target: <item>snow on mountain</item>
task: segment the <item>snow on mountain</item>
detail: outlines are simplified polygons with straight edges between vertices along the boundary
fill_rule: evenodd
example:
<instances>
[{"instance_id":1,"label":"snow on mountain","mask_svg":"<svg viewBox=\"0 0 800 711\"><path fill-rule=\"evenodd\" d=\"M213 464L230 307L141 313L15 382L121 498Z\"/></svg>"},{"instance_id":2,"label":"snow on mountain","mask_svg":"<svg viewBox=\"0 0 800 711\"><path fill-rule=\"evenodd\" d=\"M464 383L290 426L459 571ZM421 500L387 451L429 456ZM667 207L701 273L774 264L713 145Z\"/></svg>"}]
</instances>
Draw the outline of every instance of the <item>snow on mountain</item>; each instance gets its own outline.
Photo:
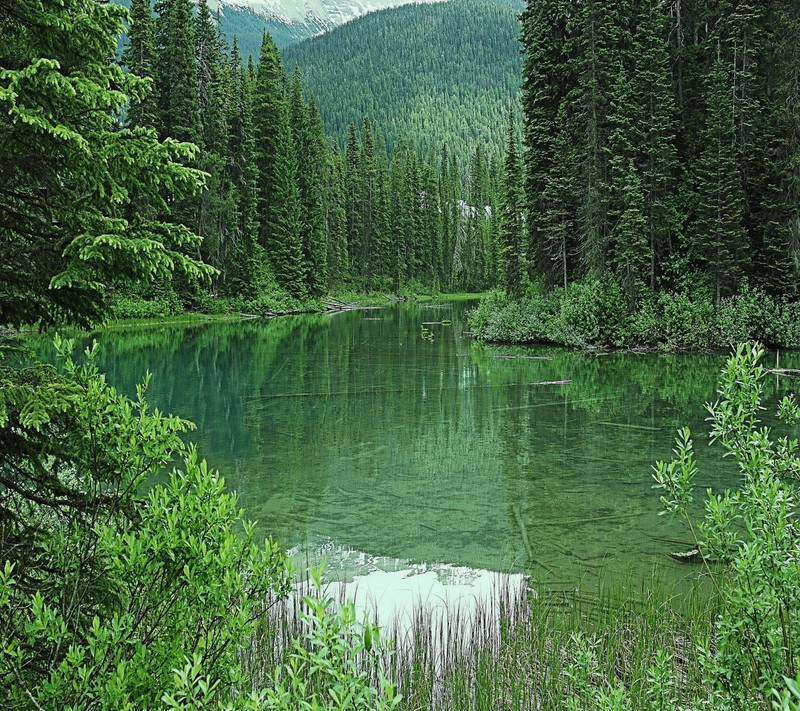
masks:
<instances>
[{"instance_id":1,"label":"snow on mountain","mask_svg":"<svg viewBox=\"0 0 800 711\"><path fill-rule=\"evenodd\" d=\"M275 22L290 25L307 25L318 31L322 29L337 26L370 12L408 4L420 4L447 1L445 0L218 0L224 14L225 7L250 11Z\"/></svg>"}]
</instances>

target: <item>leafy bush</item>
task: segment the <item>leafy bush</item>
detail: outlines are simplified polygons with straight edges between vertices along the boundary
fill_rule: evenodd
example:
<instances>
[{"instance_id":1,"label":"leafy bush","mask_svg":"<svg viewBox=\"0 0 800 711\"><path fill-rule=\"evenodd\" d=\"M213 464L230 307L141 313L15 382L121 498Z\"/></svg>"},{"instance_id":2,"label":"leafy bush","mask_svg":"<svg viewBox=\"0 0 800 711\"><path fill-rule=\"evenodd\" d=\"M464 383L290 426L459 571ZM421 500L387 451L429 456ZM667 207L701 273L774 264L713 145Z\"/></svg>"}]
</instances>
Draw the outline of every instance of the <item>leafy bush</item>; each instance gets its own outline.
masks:
<instances>
[{"instance_id":1,"label":"leafy bush","mask_svg":"<svg viewBox=\"0 0 800 711\"><path fill-rule=\"evenodd\" d=\"M797 439L773 437L770 428L760 425L761 397L765 370L760 363L764 351L757 345L739 345L722 372L718 401L708 406L712 442L717 442L738 462L741 479L740 489L706 494L704 516L698 524L693 519L694 490L697 471L689 429L679 430L674 457L669 463L657 462L654 476L665 513L680 517L688 528L714 589L719 611L711 637L698 649L706 675L701 689L691 689L693 706L681 705L675 693L679 680L673 677L667 652L658 654L646 680L651 709L699 708L720 710L768 708L771 699L774 710L791 711L800 708L800 649L796 635L800 619L800 534L793 523L798 509L796 483L800 476L800 459ZM629 689L612 677L603 677L598 664L594 640L577 635L569 673L574 694L567 708L624 711L632 708ZM800 419L800 409L791 395L779 402L778 415L783 424L793 427Z\"/></svg>"},{"instance_id":2,"label":"leafy bush","mask_svg":"<svg viewBox=\"0 0 800 711\"><path fill-rule=\"evenodd\" d=\"M760 347L739 345L723 369L719 401L709 406L712 441L718 441L739 464L741 489L707 495L704 517L697 529L692 525L690 510L697 471L688 430L679 432L675 461L658 464L655 476L666 511L678 515L686 522L704 559L716 563L706 565L721 601L722 612L716 624L717 637L713 651L708 651L708 669L722 702L757 705L774 688L782 686L784 676L794 676L800 660L800 652L793 632L800 624L800 536L792 523L797 508L795 483L800 477L797 439L772 438L770 429L761 425L759 417L765 368L759 362L764 352ZM786 425L794 425L800 418L800 411L791 395L780 402L777 414Z\"/></svg>"},{"instance_id":3,"label":"leafy bush","mask_svg":"<svg viewBox=\"0 0 800 711\"><path fill-rule=\"evenodd\" d=\"M276 671L273 687L266 692L266 708L290 711L320 709L351 709L355 711L387 711L398 707L402 697L396 694L394 686L380 669L380 661L389 650L380 642L380 629L366 620L359 622L352 601L339 606L332 598L324 596L320 571L312 570L315 594L305 596L303 600L306 610L299 613L305 629L304 639L295 639L289 661ZM378 689L371 686L369 678L370 668L375 669L378 677Z\"/></svg>"},{"instance_id":4,"label":"leafy bush","mask_svg":"<svg viewBox=\"0 0 800 711\"><path fill-rule=\"evenodd\" d=\"M650 293L643 296L633 311L628 310L621 290L614 280L588 280L546 292L535 290L516 302L496 296L486 299L470 315L470 326L481 340L507 342L551 342L580 348L613 347L641 348L676 352L731 348L737 342L756 340L778 347L800 347L800 302L774 299L760 290L743 285L740 294L722 299L715 306L711 294L700 289L678 293Z\"/></svg>"},{"instance_id":5,"label":"leafy bush","mask_svg":"<svg viewBox=\"0 0 800 711\"><path fill-rule=\"evenodd\" d=\"M65 362L65 377L41 366L23 380L8 372L0 421L4 459L1 471L3 575L0 584L3 626L0 630L0 705L54 707L155 708L176 689L172 670L197 662L222 696L229 697L242 681L236 648L250 633L261 601L287 589L285 556L270 539L258 547L252 526L242 522L235 496L226 492L223 480L178 435L190 428L190 423L149 410L142 385L134 402L117 393L96 370L94 348L86 351L87 362L79 367L70 356L72 343L58 340L57 347ZM175 460L180 463L165 483L153 485L144 496L141 489Z\"/></svg>"},{"instance_id":6,"label":"leafy bush","mask_svg":"<svg viewBox=\"0 0 800 711\"><path fill-rule=\"evenodd\" d=\"M235 495L226 491L224 482L181 437L192 424L148 408L145 380L133 402L108 385L95 366L96 347L86 350L86 364L78 365L71 356L72 342L57 339L56 347L65 364L64 375L43 364L22 370L0 369L0 639L0 707L9 708L197 709L201 708L256 709L269 702L275 708L307 709L308 689L325 689L326 704L343 688L337 709L366 708L366 700L387 709L396 704L393 688L384 678L381 688L373 690L354 662L378 633L370 626L353 635L351 606L330 617L326 606L309 598L312 614L308 619L314 654L297 653L291 668L294 681L286 687L282 674L275 690L242 691L251 685L241 663L241 650L251 642L258 621L275 601L288 593L290 573L284 553L269 539L257 545L253 525L243 520Z\"/></svg>"}]
</instances>

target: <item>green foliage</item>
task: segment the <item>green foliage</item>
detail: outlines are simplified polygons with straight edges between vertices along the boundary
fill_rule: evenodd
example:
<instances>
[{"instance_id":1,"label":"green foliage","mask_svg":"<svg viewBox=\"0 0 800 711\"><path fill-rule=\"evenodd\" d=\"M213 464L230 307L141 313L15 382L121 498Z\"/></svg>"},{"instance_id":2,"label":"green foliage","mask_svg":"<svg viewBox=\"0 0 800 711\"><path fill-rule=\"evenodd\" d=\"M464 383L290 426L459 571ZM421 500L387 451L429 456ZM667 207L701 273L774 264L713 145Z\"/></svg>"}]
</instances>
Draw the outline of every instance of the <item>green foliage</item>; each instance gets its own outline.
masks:
<instances>
[{"instance_id":1,"label":"green foliage","mask_svg":"<svg viewBox=\"0 0 800 711\"><path fill-rule=\"evenodd\" d=\"M159 142L151 129L121 129L116 119L131 98L140 99L148 92L149 83L110 63L126 10L91 0L35 3L14 0L4 4L0 48L4 66L0 73L0 171L4 187L0 192L0 320L1 324L87 322L102 314L107 287L117 279L148 280L179 270L193 277L209 277L210 269L184 253L197 244L197 237L186 227L166 222L156 213L168 211L162 190L175 196L192 194L203 183L201 174L184 166L194 155L194 147L171 140ZM157 212L138 209L142 205L153 205Z\"/></svg>"},{"instance_id":2,"label":"green foliage","mask_svg":"<svg viewBox=\"0 0 800 711\"><path fill-rule=\"evenodd\" d=\"M520 342L550 342L583 348L600 347L628 347L673 352L725 349L745 340L758 340L771 346L793 348L800 347L800 332L797 321L800 304L787 297L773 297L761 290L743 285L739 294L721 298L716 304L710 291L645 293L635 304L632 311L621 287L613 281L587 280L547 292L533 289L516 303L497 298L485 300L470 314L470 326L478 337L487 341Z\"/></svg>"},{"instance_id":3,"label":"green foliage","mask_svg":"<svg viewBox=\"0 0 800 711\"><path fill-rule=\"evenodd\" d=\"M304 597L303 602L306 609L300 612L300 623L304 631L303 638L294 640L293 649L287 662L275 672L274 685L266 694L266 707L270 709L310 711L314 709L381 711L398 708L402 697L396 694L394 686L380 669L380 665L389 649L380 641L380 629L366 619L359 623L352 601L339 605L332 599L323 595L321 571L311 570L316 593ZM378 687L370 686L370 669L377 669Z\"/></svg>"},{"instance_id":4,"label":"green foliage","mask_svg":"<svg viewBox=\"0 0 800 711\"><path fill-rule=\"evenodd\" d=\"M270 598L287 590L285 556L270 540L256 545L252 524L242 522L235 495L225 492L224 481L179 437L191 424L149 409L144 381L134 402L117 393L96 370L95 349L87 350L84 366L72 361L70 342L57 340L56 345L64 361L64 376L42 365L22 372L4 371L2 424L2 546L0 554L4 567L0 597L5 622L0 639L0 674L3 704L115 708L152 708L188 693L180 672L191 662L192 688L204 686L193 670L198 666L209 683L205 695L230 702L242 682L238 647L246 642ZM155 483L173 461L179 463L164 483Z\"/></svg>"},{"instance_id":5,"label":"green foliage","mask_svg":"<svg viewBox=\"0 0 800 711\"><path fill-rule=\"evenodd\" d=\"M720 600L721 611L715 626L715 646L705 651L707 672L715 694L716 707L744 706L753 708L761 704L774 688L782 688L784 676L794 677L800 658L793 632L800 621L798 537L792 522L796 511L796 482L800 476L797 439L772 437L770 428L760 425L761 397L765 368L759 363L764 351L755 345L739 345L722 372L718 401L708 406L712 442L716 441L738 462L742 485L737 491L708 492L703 520L695 528L691 508L696 470L688 429L680 433L671 463L658 462L654 475L666 512L680 516L686 523L704 560ZM783 398L778 414L787 426L797 423L800 411L792 398Z\"/></svg>"},{"instance_id":6,"label":"green foliage","mask_svg":"<svg viewBox=\"0 0 800 711\"><path fill-rule=\"evenodd\" d=\"M524 150L531 278L555 285L613 274L624 291L631 312L644 291L680 290L689 285L710 290L715 302L738 291L744 278L773 295L795 294L798 283L797 241L792 237L797 212L796 177L800 116L797 86L787 79L798 74L798 53L773 49L797 38L800 25L784 1L730 3L699 0L665 3L658 0L571 3L564 0L530 0L522 14Z\"/></svg>"},{"instance_id":7,"label":"green foliage","mask_svg":"<svg viewBox=\"0 0 800 711\"><path fill-rule=\"evenodd\" d=\"M509 118L501 203L501 223L498 238L497 258L498 266L498 282L509 296L519 296L524 285L526 257L523 247L524 243L524 201L522 179L522 166L518 148L513 111Z\"/></svg>"}]
</instances>

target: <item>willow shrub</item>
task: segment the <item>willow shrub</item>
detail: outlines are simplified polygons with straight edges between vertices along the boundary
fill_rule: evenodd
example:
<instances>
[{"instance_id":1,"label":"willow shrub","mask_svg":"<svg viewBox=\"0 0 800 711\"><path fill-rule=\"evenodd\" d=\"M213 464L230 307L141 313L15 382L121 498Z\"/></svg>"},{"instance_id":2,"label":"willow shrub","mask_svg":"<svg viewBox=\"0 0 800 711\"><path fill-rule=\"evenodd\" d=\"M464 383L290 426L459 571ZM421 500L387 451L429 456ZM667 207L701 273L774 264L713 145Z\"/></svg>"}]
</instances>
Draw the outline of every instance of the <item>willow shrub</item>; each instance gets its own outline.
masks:
<instances>
[{"instance_id":1,"label":"willow shrub","mask_svg":"<svg viewBox=\"0 0 800 711\"><path fill-rule=\"evenodd\" d=\"M327 708L342 689L357 690L361 698L393 700L393 688L364 689L364 679L346 665L347 654L336 654L327 660L330 681L316 699L308 684L281 686L291 674L301 681L314 680L321 656L296 656L276 678L276 689L260 688L244 672L241 653L251 642L259 620L289 589L289 572L284 552L269 539L258 545L252 525L243 520L235 495L227 491L223 480L180 437L192 424L149 409L144 382L133 401L116 391L96 369L94 348L87 350L84 366L71 359L72 343L56 341L66 367L63 375L43 364L24 369L0 368L0 708L194 709ZM306 619L306 633L324 649L348 650L354 643L350 618L331 617L327 606L311 597L314 613ZM334 708L362 708L344 700Z\"/></svg>"},{"instance_id":2,"label":"willow shrub","mask_svg":"<svg viewBox=\"0 0 800 711\"><path fill-rule=\"evenodd\" d=\"M800 477L800 460L797 439L776 436L759 420L765 368L760 363L764 351L757 345L739 345L723 367L717 402L707 405L712 437L739 465L740 487L734 490L706 493L703 517L697 523L692 516L697 470L689 429L679 430L673 461L657 463L654 476L665 512L683 519L703 560L706 574L712 579L719 611L711 637L699 651L705 674L704 693L698 692L694 708L719 709L766 709L773 699L775 708L796 709L800 694L796 678L800 661L800 534L794 523L797 510L796 482ZM583 708L632 709L626 689L612 678L597 684L597 662L591 640L579 638L572 671L578 704ZM668 663L660 658L650 673L652 688L651 709L674 708L674 684L665 673ZM800 421L800 411L792 395L778 403L778 417L788 428Z\"/></svg>"},{"instance_id":3,"label":"willow shrub","mask_svg":"<svg viewBox=\"0 0 800 711\"><path fill-rule=\"evenodd\" d=\"M470 327L481 340L501 342L547 342L582 348L606 348L611 347L640 348L672 352L726 349L745 341L758 341L779 347L800 347L800 303L785 297L776 298L744 284L738 294L720 299L716 304L709 292L698 290L690 293L652 292L644 294L632 308L627 305L618 284L613 279L587 280L547 291L534 285L522 299L512 300L499 293L485 299L469 316Z\"/></svg>"}]
</instances>

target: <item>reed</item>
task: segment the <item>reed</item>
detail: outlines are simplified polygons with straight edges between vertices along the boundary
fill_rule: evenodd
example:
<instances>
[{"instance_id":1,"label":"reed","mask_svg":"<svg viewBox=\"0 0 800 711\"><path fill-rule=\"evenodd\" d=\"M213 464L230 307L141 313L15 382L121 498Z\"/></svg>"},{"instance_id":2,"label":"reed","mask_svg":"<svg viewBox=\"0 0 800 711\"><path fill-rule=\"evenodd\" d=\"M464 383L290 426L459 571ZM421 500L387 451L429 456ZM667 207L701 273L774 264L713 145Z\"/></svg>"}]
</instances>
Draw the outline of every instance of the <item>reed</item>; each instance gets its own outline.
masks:
<instances>
[{"instance_id":1,"label":"reed","mask_svg":"<svg viewBox=\"0 0 800 711\"><path fill-rule=\"evenodd\" d=\"M625 684L635 708L646 708L648 673L661 649L671 654L677 695L686 704L704 695L702 671L696 650L711 638L715 613L711 596L701 583L679 594L657 577L636 585L615 582L604 584L590 593L578 590L537 593L524 584L514 584L499 576L494 593L468 610L459 605L416 605L412 611L388 620L377 620L388 644L378 659L370 657L368 672L374 682L380 669L392 679L403 696L402 709L452 711L493 709L532 710L564 708L564 701L575 693L573 676L569 673L575 662L577 639L590 637L595 643L599 666L593 684ZM244 655L254 685L268 683L274 670L286 661L294 639L303 639L306 632L298 615L309 587L303 582L294 597L269 607L251 647Z\"/></svg>"}]
</instances>

